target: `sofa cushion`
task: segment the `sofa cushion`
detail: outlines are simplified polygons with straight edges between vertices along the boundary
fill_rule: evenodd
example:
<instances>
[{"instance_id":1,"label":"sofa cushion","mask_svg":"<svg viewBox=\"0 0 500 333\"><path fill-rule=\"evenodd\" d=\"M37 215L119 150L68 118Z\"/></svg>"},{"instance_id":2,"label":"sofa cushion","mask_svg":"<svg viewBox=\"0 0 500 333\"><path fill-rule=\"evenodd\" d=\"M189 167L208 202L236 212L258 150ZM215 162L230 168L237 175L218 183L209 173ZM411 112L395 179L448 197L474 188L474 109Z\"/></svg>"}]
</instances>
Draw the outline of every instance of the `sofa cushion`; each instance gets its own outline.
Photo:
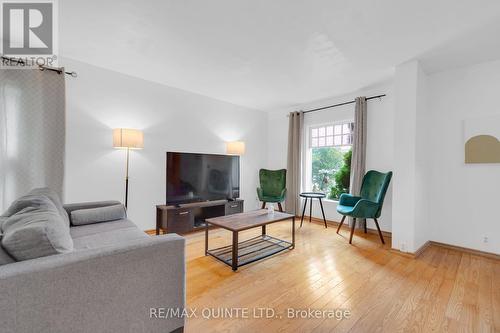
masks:
<instances>
[{"instance_id":1,"label":"sofa cushion","mask_svg":"<svg viewBox=\"0 0 500 333\"><path fill-rule=\"evenodd\" d=\"M107 201L83 202L67 204L63 205L63 206L66 211L70 216L71 218L71 212L75 210L86 209L96 208L101 207L116 205L122 203L119 201L113 200L109 200Z\"/></svg>"},{"instance_id":2,"label":"sofa cushion","mask_svg":"<svg viewBox=\"0 0 500 333\"><path fill-rule=\"evenodd\" d=\"M16 261L5 251L1 245L0 244L0 262L0 266L6 264L11 263ZM1 231L1 226L6 219L7 218L0 217L0 243L1 244L1 240L3 236L3 234Z\"/></svg>"},{"instance_id":3,"label":"sofa cushion","mask_svg":"<svg viewBox=\"0 0 500 333\"><path fill-rule=\"evenodd\" d=\"M4 250L2 246L0 246L0 266L11 263L15 262L15 260Z\"/></svg>"},{"instance_id":4,"label":"sofa cushion","mask_svg":"<svg viewBox=\"0 0 500 333\"><path fill-rule=\"evenodd\" d=\"M88 224L104 222L123 219L126 218L126 212L125 208L121 203L116 205L87 209L83 209L71 211L71 221L74 226L84 225Z\"/></svg>"},{"instance_id":5,"label":"sofa cushion","mask_svg":"<svg viewBox=\"0 0 500 333\"><path fill-rule=\"evenodd\" d=\"M65 223L69 224L69 218L68 214L64 208L62 204L61 200L56 192L48 188L36 188L29 192L30 195L43 195L49 198L54 204Z\"/></svg>"},{"instance_id":6,"label":"sofa cushion","mask_svg":"<svg viewBox=\"0 0 500 333\"><path fill-rule=\"evenodd\" d=\"M137 239L141 239L151 237L139 229L134 223L127 219L108 222L84 225L71 227L70 232L73 239L75 250L93 249L128 242Z\"/></svg>"},{"instance_id":7,"label":"sofa cushion","mask_svg":"<svg viewBox=\"0 0 500 333\"><path fill-rule=\"evenodd\" d=\"M3 220L1 227L3 232L12 225L15 221L14 219L10 219L10 217L20 213L38 209L43 210L47 210L58 213L57 209L51 200L47 196L43 195L33 195L30 193L17 199L13 202L2 216Z\"/></svg>"},{"instance_id":8,"label":"sofa cushion","mask_svg":"<svg viewBox=\"0 0 500 333\"><path fill-rule=\"evenodd\" d=\"M131 220L127 219L122 219L124 220L110 221L105 223L101 223L88 225L76 226L72 226L70 229L70 233L72 238L76 238L106 232L121 229L129 228L133 227L138 228Z\"/></svg>"},{"instance_id":9,"label":"sofa cushion","mask_svg":"<svg viewBox=\"0 0 500 333\"><path fill-rule=\"evenodd\" d=\"M3 236L1 240L1 244L6 251L17 261L26 260L56 254L70 252L73 248L73 243L69 231L69 226L59 212L53 201L44 195L34 195L30 194L16 200L7 211L9 215L2 224L2 228Z\"/></svg>"}]
</instances>

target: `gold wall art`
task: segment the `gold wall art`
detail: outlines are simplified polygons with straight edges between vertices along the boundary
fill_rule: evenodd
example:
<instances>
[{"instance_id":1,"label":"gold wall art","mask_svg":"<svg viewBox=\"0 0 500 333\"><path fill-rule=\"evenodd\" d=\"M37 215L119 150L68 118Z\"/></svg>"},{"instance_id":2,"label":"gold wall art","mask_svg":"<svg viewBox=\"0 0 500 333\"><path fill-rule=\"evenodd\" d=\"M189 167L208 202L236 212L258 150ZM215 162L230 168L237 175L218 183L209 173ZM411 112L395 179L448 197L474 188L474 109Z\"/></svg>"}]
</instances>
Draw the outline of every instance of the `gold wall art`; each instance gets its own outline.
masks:
<instances>
[{"instance_id":1,"label":"gold wall art","mask_svg":"<svg viewBox=\"0 0 500 333\"><path fill-rule=\"evenodd\" d=\"M500 163L500 115L499 115L480 118L470 119L464 121L465 147L465 163L469 164L478 163Z\"/></svg>"}]
</instances>

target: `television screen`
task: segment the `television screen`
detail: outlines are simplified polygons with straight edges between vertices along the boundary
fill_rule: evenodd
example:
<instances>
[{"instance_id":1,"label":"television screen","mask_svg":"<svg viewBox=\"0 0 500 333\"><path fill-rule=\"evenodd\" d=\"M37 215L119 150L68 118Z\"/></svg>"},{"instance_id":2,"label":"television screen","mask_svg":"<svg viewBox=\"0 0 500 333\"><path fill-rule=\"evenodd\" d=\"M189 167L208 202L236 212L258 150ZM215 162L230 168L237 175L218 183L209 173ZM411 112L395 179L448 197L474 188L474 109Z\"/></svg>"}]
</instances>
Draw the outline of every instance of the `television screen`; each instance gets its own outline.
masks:
<instances>
[{"instance_id":1,"label":"television screen","mask_svg":"<svg viewBox=\"0 0 500 333\"><path fill-rule=\"evenodd\" d=\"M167 205L194 202L239 198L239 156L208 154L167 152L167 172L166 201Z\"/></svg>"}]
</instances>

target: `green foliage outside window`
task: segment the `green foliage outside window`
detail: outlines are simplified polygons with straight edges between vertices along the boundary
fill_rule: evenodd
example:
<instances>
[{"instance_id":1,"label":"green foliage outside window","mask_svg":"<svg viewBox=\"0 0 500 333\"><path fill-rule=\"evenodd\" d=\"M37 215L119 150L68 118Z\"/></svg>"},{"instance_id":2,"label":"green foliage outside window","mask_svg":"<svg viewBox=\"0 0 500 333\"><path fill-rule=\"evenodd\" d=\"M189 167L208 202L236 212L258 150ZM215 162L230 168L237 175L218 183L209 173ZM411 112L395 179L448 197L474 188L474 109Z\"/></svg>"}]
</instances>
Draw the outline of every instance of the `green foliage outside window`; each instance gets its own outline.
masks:
<instances>
[{"instance_id":1,"label":"green foliage outside window","mask_svg":"<svg viewBox=\"0 0 500 333\"><path fill-rule=\"evenodd\" d=\"M312 179L313 191L319 192L323 192L327 194L328 199L337 199L341 194L349 191L350 171L351 158L352 154L351 150L344 153L339 148L326 147L322 148L312 148Z\"/></svg>"},{"instance_id":2,"label":"green foliage outside window","mask_svg":"<svg viewBox=\"0 0 500 333\"><path fill-rule=\"evenodd\" d=\"M342 193L349 193L350 181L350 174L352 154L352 150L348 150L343 157L343 164L341 168L335 173L334 177L335 181L335 185L332 187L328 197L334 199L338 199Z\"/></svg>"}]
</instances>

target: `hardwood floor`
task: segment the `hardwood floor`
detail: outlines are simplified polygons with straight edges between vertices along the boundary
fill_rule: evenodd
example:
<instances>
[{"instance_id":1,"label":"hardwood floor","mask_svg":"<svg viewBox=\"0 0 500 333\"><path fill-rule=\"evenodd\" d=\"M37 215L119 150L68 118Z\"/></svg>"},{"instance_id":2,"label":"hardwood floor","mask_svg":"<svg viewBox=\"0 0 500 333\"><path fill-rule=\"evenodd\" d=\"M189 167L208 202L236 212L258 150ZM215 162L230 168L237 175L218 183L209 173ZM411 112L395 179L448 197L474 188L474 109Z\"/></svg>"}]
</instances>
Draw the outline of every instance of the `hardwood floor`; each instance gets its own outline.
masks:
<instances>
[{"instance_id":1,"label":"hardwood floor","mask_svg":"<svg viewBox=\"0 0 500 333\"><path fill-rule=\"evenodd\" d=\"M187 319L186 332L460 332L500 332L500 261L431 245L415 260L389 251L389 245L382 246L377 235L357 232L353 240L353 246L348 244L348 229L343 229L340 236L335 233L335 228L307 222L296 233L296 249L240 268L234 273L230 267L210 257L204 257L204 233L187 235L187 307L196 309L197 317ZM288 308L329 310L342 309L350 311L350 316L344 319L326 318L321 315L316 318L288 318ZM230 244L230 233L222 230L210 231L210 248ZM285 239L290 236L290 221L268 226L268 234ZM274 311L274 318L266 319L257 317L260 308L269 308L269 315ZM260 228L242 233L240 239L257 235ZM225 318L218 318L222 310L232 309ZM235 319L238 314L249 318ZM326 316L333 316L333 312L325 312Z\"/></svg>"}]
</instances>

